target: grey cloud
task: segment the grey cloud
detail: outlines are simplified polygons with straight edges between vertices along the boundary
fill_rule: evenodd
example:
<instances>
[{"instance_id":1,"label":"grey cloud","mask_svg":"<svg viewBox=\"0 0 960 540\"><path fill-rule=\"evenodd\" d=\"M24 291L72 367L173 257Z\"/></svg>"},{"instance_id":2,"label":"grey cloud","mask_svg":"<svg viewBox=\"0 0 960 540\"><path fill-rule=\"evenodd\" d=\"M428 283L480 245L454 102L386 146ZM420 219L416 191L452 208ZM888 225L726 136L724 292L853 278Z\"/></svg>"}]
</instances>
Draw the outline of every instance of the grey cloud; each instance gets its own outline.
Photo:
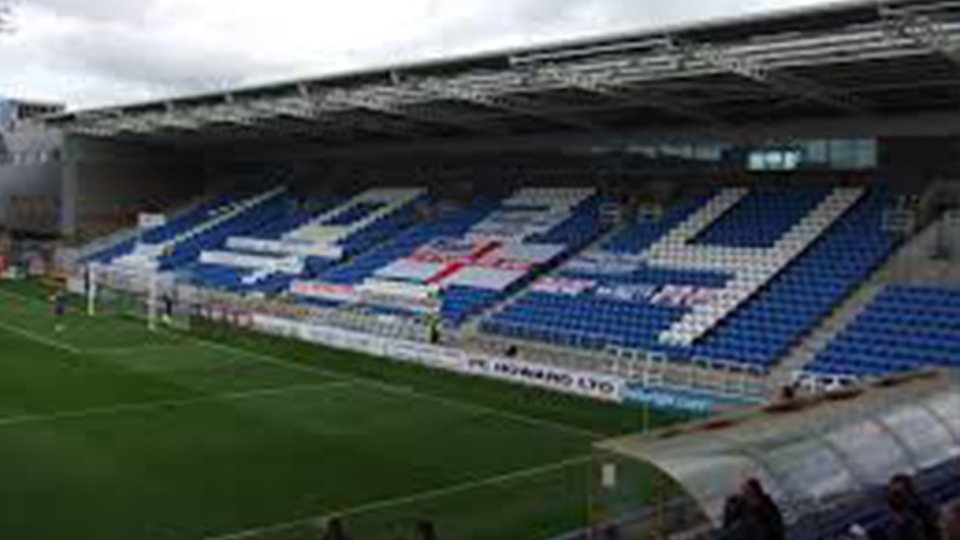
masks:
<instances>
[{"instance_id":1,"label":"grey cloud","mask_svg":"<svg viewBox=\"0 0 960 540\"><path fill-rule=\"evenodd\" d=\"M160 33L146 32L134 26L100 23L62 35L47 44L47 59L65 69L81 72L120 84L143 87L150 92L164 94L203 91L238 85L253 74L290 69L281 62L272 63L260 61L244 54L242 50L232 51L190 43L181 43Z\"/></svg>"},{"instance_id":2,"label":"grey cloud","mask_svg":"<svg viewBox=\"0 0 960 540\"><path fill-rule=\"evenodd\" d=\"M487 0L479 4L470 18L454 21L432 34L420 36L405 43L405 52L416 54L425 52L430 56L451 52L462 53L473 50L548 44L552 42L599 36L605 33L639 31L667 25L681 24L721 17L731 17L803 3L814 3L818 0L754 0L748 3L741 0L699 0L695 3L683 0L669 1L641 0Z\"/></svg>"},{"instance_id":3,"label":"grey cloud","mask_svg":"<svg viewBox=\"0 0 960 540\"><path fill-rule=\"evenodd\" d=\"M41 9L59 16L100 22L109 21L125 21L143 23L146 19L156 0L14 0L15 3L35 9Z\"/></svg>"}]
</instances>

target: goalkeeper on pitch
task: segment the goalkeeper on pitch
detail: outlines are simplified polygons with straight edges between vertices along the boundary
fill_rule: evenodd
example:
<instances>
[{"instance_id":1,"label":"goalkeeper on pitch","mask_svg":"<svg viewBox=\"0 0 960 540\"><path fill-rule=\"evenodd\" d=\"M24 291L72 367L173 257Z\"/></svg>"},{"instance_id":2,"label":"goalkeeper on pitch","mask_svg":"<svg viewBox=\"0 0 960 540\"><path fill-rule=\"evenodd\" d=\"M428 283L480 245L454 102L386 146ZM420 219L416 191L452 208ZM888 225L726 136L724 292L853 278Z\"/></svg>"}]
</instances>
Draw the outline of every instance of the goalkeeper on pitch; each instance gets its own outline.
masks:
<instances>
[{"instance_id":1,"label":"goalkeeper on pitch","mask_svg":"<svg viewBox=\"0 0 960 540\"><path fill-rule=\"evenodd\" d=\"M67 306L67 297L66 293L63 289L59 289L49 298L53 308L53 313L56 320L54 330L59 333L63 331L65 327L63 321L66 314Z\"/></svg>"}]
</instances>

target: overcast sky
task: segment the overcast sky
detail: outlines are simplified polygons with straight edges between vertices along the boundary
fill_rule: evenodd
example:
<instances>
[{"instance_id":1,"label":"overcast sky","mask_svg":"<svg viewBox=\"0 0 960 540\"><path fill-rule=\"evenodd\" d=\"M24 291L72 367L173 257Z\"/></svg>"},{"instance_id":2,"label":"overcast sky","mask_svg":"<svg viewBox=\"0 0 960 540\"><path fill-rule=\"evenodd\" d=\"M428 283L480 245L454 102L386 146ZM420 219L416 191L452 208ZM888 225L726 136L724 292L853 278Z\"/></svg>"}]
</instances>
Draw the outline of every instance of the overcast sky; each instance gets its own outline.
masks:
<instances>
[{"instance_id":1,"label":"overcast sky","mask_svg":"<svg viewBox=\"0 0 960 540\"><path fill-rule=\"evenodd\" d=\"M654 26L816 4L825 0L265 0L13 0L17 30L13 35L0 36L0 95L67 102L71 108L82 108L276 80L323 74L457 54L647 28Z\"/></svg>"}]
</instances>

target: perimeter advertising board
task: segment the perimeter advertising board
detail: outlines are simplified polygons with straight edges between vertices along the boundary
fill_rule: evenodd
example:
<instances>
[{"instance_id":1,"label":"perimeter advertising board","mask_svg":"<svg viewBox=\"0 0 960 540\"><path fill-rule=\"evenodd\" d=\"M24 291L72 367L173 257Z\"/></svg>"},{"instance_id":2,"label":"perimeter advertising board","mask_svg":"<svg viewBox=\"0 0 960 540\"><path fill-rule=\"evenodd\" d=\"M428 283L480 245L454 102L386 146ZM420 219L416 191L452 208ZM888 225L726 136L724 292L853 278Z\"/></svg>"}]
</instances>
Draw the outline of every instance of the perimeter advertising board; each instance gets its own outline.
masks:
<instances>
[{"instance_id":1,"label":"perimeter advertising board","mask_svg":"<svg viewBox=\"0 0 960 540\"><path fill-rule=\"evenodd\" d=\"M620 402L624 383L620 378L573 370L509 358L486 355L469 354L463 350L411 341L388 338L262 314L255 314L252 321L254 329L267 333L401 361L472 375L487 377L605 401Z\"/></svg>"}]
</instances>

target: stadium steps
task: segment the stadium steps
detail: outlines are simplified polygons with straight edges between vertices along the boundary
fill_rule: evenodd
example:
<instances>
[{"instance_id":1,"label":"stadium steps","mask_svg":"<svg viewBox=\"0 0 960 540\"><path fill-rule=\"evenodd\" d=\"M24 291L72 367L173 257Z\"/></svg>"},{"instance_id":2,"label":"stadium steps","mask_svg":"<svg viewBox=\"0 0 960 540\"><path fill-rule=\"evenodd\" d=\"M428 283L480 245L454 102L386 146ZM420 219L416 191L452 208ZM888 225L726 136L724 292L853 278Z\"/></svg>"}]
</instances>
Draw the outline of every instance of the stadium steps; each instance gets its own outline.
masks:
<instances>
[{"instance_id":1,"label":"stadium steps","mask_svg":"<svg viewBox=\"0 0 960 540\"><path fill-rule=\"evenodd\" d=\"M960 211L953 210L934 220L906 246L903 254L894 262L892 272L892 281L899 285L920 286L941 286L954 287L960 284L960 228ZM916 264L921 260L924 264Z\"/></svg>"},{"instance_id":2,"label":"stadium steps","mask_svg":"<svg viewBox=\"0 0 960 540\"><path fill-rule=\"evenodd\" d=\"M917 275L917 268L928 266L928 263L939 262L930 260L931 247L939 233L938 228L943 224L957 226L952 215L947 215L940 220L936 220L902 246L822 322L787 353L770 375L773 389L793 382L798 373L829 345L832 340L850 325L888 284L943 285L937 280L943 277L940 273L924 271ZM955 261L949 261L948 265L955 265ZM918 261L926 261L918 266Z\"/></svg>"},{"instance_id":3,"label":"stadium steps","mask_svg":"<svg viewBox=\"0 0 960 540\"><path fill-rule=\"evenodd\" d=\"M770 374L771 388L778 388L792 383L798 373L818 355L838 335L852 323L883 289L889 279L889 272L885 269L879 271L853 293L811 332L789 351Z\"/></svg>"}]
</instances>

